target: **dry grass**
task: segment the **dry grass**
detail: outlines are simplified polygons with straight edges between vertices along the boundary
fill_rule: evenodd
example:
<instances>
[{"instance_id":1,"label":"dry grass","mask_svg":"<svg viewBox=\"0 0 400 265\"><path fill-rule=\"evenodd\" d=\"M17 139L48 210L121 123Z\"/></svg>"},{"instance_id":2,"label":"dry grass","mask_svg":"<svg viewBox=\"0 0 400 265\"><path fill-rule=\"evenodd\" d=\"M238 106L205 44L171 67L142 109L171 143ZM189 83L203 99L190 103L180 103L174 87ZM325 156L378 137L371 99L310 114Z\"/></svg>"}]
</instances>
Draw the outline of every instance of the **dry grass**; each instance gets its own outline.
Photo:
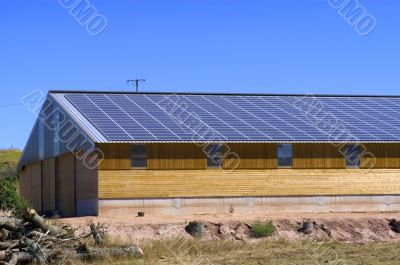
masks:
<instances>
[{"instance_id":1,"label":"dry grass","mask_svg":"<svg viewBox=\"0 0 400 265\"><path fill-rule=\"evenodd\" d=\"M15 165L18 161L20 157L21 153L21 151L17 149L0 149L0 164L7 162L13 165Z\"/></svg>"},{"instance_id":2,"label":"dry grass","mask_svg":"<svg viewBox=\"0 0 400 265\"><path fill-rule=\"evenodd\" d=\"M247 264L251 265L260 264L271 264L282 265L291 264L295 265L314 264L345 264L349 265L368 264L397 264L399 243L349 244L328 242L324 243L306 242L271 241L261 240L256 243L249 243L226 241L203 242L195 240L178 239L176 240L153 241L142 246L145 256L143 259L109 259L95 262L95 264L112 265L120 264L124 265L133 264L186 264L222 264L237 265ZM86 264L77 262L76 264Z\"/></svg>"}]
</instances>

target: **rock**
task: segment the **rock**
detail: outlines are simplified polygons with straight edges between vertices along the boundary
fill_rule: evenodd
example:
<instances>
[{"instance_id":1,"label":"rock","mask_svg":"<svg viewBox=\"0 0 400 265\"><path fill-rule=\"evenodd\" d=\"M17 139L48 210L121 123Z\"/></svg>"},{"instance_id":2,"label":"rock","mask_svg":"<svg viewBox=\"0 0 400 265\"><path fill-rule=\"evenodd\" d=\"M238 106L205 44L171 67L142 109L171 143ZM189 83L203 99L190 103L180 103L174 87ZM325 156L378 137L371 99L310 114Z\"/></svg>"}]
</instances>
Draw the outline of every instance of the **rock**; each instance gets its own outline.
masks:
<instances>
[{"instance_id":1,"label":"rock","mask_svg":"<svg viewBox=\"0 0 400 265\"><path fill-rule=\"evenodd\" d=\"M309 234L313 233L314 229L314 225L312 221L306 220L308 221L304 221L302 226L298 231L305 234Z\"/></svg>"},{"instance_id":2,"label":"rock","mask_svg":"<svg viewBox=\"0 0 400 265\"><path fill-rule=\"evenodd\" d=\"M246 233L247 231L246 226L244 226L240 225L236 230L234 235L235 239L240 240L245 240L247 237Z\"/></svg>"},{"instance_id":3,"label":"rock","mask_svg":"<svg viewBox=\"0 0 400 265\"><path fill-rule=\"evenodd\" d=\"M218 232L221 236L227 238L225 237L230 237L231 235L231 231L228 225L221 224L219 227Z\"/></svg>"},{"instance_id":4,"label":"rock","mask_svg":"<svg viewBox=\"0 0 400 265\"><path fill-rule=\"evenodd\" d=\"M200 237L201 239L204 233L205 225L199 221L192 221L194 222L189 222L189 224L185 227L185 231L192 236L199 239Z\"/></svg>"},{"instance_id":5,"label":"rock","mask_svg":"<svg viewBox=\"0 0 400 265\"><path fill-rule=\"evenodd\" d=\"M240 234L235 234L234 237L236 240L244 240L243 236Z\"/></svg>"},{"instance_id":6,"label":"rock","mask_svg":"<svg viewBox=\"0 0 400 265\"><path fill-rule=\"evenodd\" d=\"M322 230L328 234L328 236L332 237L331 236L331 230L324 224L322 224L321 227Z\"/></svg>"},{"instance_id":7,"label":"rock","mask_svg":"<svg viewBox=\"0 0 400 265\"><path fill-rule=\"evenodd\" d=\"M400 233L400 221L398 221L394 219L393 219L391 220L390 220L389 224L392 230L397 233Z\"/></svg>"}]
</instances>

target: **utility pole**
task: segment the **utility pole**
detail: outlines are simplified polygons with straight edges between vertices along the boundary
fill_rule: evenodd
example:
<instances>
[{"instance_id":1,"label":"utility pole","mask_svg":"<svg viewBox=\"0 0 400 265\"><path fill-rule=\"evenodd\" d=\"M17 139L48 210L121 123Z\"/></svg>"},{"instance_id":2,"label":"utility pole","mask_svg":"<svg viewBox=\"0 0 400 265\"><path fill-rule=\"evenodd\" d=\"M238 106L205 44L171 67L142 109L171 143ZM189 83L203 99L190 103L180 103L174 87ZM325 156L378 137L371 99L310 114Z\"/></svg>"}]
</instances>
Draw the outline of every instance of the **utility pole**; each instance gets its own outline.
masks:
<instances>
[{"instance_id":1,"label":"utility pole","mask_svg":"<svg viewBox=\"0 0 400 265\"><path fill-rule=\"evenodd\" d=\"M139 82L143 82L147 80L143 79L133 79L131 80L127 80L128 84L129 83L135 84L136 89L136 93L140 92L139 91Z\"/></svg>"}]
</instances>

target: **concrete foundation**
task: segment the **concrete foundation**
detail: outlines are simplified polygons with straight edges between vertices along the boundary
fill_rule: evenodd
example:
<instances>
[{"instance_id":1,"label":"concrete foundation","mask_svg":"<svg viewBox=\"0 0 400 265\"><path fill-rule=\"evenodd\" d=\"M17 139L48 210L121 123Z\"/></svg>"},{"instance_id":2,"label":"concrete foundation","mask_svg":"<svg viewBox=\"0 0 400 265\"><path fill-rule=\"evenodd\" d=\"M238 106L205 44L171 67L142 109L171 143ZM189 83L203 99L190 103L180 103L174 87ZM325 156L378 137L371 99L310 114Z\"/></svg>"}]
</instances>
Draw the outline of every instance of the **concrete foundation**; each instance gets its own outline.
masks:
<instances>
[{"instance_id":1,"label":"concrete foundation","mask_svg":"<svg viewBox=\"0 0 400 265\"><path fill-rule=\"evenodd\" d=\"M117 199L111 200L99 200L99 216L136 216L138 211L143 211L147 214L154 215L180 215L206 213L214 214L241 213L256 212L275 213L312 212L316 213L333 212L370 212L400 211L400 195L372 195L370 196L318 196L296 197L268 197L202 198L173 198L151 199L137 199L121 200Z\"/></svg>"}]
</instances>

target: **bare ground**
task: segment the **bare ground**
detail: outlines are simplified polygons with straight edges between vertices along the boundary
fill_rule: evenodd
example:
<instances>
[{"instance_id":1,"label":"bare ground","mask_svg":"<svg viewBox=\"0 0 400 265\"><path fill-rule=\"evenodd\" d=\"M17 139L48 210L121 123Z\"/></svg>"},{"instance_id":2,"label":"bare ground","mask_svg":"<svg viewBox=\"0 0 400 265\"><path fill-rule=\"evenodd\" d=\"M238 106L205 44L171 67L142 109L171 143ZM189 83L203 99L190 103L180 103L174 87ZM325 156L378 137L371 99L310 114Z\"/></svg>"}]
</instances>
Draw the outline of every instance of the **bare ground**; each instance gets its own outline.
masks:
<instances>
[{"instance_id":1,"label":"bare ground","mask_svg":"<svg viewBox=\"0 0 400 265\"><path fill-rule=\"evenodd\" d=\"M102 218L92 217L61 219L60 221L78 228L77 233L86 232L88 222L98 222L106 224L111 243L137 243L178 238L191 238L184 229L188 222L196 220L203 221L206 225L205 235L202 240L207 241L227 240L235 241L258 242L251 235L250 226L256 220L272 220L277 229L274 235L267 240L271 241L284 240L291 242L307 240L311 237L297 231L304 220L309 219L314 222L314 233L310 236L317 241L331 241L347 243L400 242L400 234L393 232L389 224L391 219L400 219L400 213L359 213L295 214L273 214L254 213L250 214L215 215L205 214L186 216L154 216L136 217Z\"/></svg>"}]
</instances>

